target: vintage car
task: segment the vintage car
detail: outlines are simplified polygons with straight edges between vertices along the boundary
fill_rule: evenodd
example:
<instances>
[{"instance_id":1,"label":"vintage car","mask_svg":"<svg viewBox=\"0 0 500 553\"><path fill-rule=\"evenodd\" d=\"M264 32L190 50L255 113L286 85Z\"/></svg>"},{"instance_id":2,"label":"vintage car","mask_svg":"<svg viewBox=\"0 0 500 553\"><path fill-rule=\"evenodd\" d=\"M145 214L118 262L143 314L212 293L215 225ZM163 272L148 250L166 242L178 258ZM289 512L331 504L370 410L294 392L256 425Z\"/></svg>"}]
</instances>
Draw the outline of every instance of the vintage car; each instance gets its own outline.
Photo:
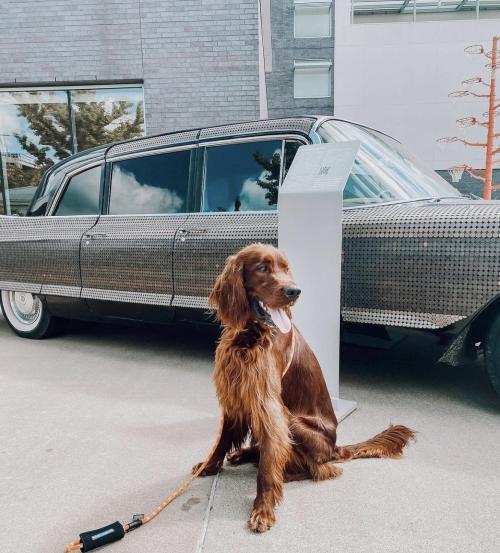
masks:
<instances>
[{"instance_id":1,"label":"vintage car","mask_svg":"<svg viewBox=\"0 0 500 553\"><path fill-rule=\"evenodd\" d=\"M381 337L385 330L396 327L436 333L449 346L443 358L455 363L465 354L474 354L479 342L484 345L487 368L494 386L500 391L500 204L465 197L430 169L423 166L394 139L367 127L331 117L295 117L189 130L136 139L85 151L53 166L40 183L26 217L0 216L0 284L2 308L7 322L18 335L37 339L51 334L66 318L166 322L206 318L208 294L228 255L254 241L277 243L277 205L279 188L298 148L304 144L360 140L360 147L344 192L342 318L345 331Z\"/></svg>"}]
</instances>

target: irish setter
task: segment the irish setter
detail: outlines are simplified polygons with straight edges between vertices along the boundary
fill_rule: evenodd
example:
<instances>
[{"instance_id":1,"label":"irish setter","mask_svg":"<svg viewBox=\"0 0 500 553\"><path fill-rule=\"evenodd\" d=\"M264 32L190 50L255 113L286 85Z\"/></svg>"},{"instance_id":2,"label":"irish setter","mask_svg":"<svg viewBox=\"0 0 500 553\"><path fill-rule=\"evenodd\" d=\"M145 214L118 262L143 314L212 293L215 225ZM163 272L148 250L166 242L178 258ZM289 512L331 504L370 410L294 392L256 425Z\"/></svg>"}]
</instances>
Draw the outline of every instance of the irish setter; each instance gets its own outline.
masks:
<instances>
[{"instance_id":1,"label":"irish setter","mask_svg":"<svg viewBox=\"0 0 500 553\"><path fill-rule=\"evenodd\" d=\"M224 270L217 280L210 297L210 303L223 327L221 338L216 351L214 377L218 398L225 415L221 440L201 476L212 475L220 470L226 457L231 464L258 462L257 491L249 523L251 529L260 533L270 529L275 521L274 509L283 498L283 482L310 478L316 481L336 478L343 472L336 463L358 458L379 457L398 458L415 433L405 426L391 426L370 440L355 445L341 446L336 445L337 421L320 366L314 354L298 330L291 322L291 307L300 294L291 274L286 257L272 245L252 244L227 259Z\"/></svg>"}]
</instances>

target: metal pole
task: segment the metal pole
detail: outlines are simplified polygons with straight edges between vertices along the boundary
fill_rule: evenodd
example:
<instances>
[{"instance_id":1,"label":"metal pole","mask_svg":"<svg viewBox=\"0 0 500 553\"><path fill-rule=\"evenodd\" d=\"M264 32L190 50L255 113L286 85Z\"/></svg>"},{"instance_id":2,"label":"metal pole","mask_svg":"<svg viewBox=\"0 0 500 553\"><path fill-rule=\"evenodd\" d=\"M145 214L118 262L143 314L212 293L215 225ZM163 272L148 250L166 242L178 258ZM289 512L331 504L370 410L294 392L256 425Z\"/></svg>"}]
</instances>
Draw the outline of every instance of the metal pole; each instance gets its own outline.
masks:
<instances>
[{"instance_id":1,"label":"metal pole","mask_svg":"<svg viewBox=\"0 0 500 553\"><path fill-rule=\"evenodd\" d=\"M495 36L493 39L493 45L491 55L491 64L492 66L491 73L488 118L488 127L486 153L486 158L485 179L483 189L483 199L491 200L493 169L493 157L495 130L495 112L496 90L496 77L497 49L499 36Z\"/></svg>"},{"instance_id":2,"label":"metal pole","mask_svg":"<svg viewBox=\"0 0 500 553\"><path fill-rule=\"evenodd\" d=\"M9 199L8 180L7 171L6 156L7 152L5 144L4 135L0 135L0 191L2 196L4 212L7 216L11 214L10 198Z\"/></svg>"}]
</instances>

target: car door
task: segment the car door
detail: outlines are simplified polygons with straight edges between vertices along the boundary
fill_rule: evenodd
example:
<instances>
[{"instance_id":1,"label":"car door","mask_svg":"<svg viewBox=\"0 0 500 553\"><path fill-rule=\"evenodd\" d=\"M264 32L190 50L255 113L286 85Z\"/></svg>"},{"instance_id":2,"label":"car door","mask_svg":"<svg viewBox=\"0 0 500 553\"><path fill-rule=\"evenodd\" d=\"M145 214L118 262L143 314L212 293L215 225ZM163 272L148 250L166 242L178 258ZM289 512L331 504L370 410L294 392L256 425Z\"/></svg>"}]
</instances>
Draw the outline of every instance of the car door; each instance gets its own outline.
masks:
<instances>
[{"instance_id":1,"label":"car door","mask_svg":"<svg viewBox=\"0 0 500 553\"><path fill-rule=\"evenodd\" d=\"M82 236L94 226L99 214L102 162L98 161L68 172L62 180L55 206L50 215L35 217L4 217L0 224L0 289L44 294L50 296L62 296L79 299L81 290L80 265L79 255Z\"/></svg>"},{"instance_id":2,"label":"car door","mask_svg":"<svg viewBox=\"0 0 500 553\"><path fill-rule=\"evenodd\" d=\"M103 316L129 318L144 320L167 321L172 318L173 276L172 254L174 237L180 226L185 222L190 206L190 190L192 155L195 145L145 153L134 153L112 159L107 168L108 199L104 214L96 225L84 237L81 250L82 294L93 312Z\"/></svg>"},{"instance_id":3,"label":"car door","mask_svg":"<svg viewBox=\"0 0 500 553\"><path fill-rule=\"evenodd\" d=\"M291 137L290 141L281 136L263 136L200 144L200 163L202 167L198 198L198 212L190 215L176 235L174 250L175 295L173 301L180 318L193 316L191 312L185 312L183 308L207 309L208 297L217 276L221 271L227 257L252 242L265 242L277 245L277 206L278 192L286 167L281 163L284 156L289 159L288 168L299 144L306 143L305 139Z\"/></svg>"}]
</instances>

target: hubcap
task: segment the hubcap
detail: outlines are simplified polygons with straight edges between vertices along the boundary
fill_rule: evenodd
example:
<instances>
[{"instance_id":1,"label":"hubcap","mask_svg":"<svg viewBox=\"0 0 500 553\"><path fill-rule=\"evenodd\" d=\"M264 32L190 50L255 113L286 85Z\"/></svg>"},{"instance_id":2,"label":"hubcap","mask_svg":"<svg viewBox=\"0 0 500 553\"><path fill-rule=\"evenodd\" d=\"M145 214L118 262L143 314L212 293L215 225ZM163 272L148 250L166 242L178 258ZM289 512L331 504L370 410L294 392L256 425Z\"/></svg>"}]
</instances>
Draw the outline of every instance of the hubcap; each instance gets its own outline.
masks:
<instances>
[{"instance_id":1,"label":"hubcap","mask_svg":"<svg viewBox=\"0 0 500 553\"><path fill-rule=\"evenodd\" d=\"M11 322L17 329L26 331L36 327L40 319L42 312L42 304L39 298L30 293L22 292L7 292L8 298L8 310L11 316L10 318Z\"/></svg>"}]
</instances>

